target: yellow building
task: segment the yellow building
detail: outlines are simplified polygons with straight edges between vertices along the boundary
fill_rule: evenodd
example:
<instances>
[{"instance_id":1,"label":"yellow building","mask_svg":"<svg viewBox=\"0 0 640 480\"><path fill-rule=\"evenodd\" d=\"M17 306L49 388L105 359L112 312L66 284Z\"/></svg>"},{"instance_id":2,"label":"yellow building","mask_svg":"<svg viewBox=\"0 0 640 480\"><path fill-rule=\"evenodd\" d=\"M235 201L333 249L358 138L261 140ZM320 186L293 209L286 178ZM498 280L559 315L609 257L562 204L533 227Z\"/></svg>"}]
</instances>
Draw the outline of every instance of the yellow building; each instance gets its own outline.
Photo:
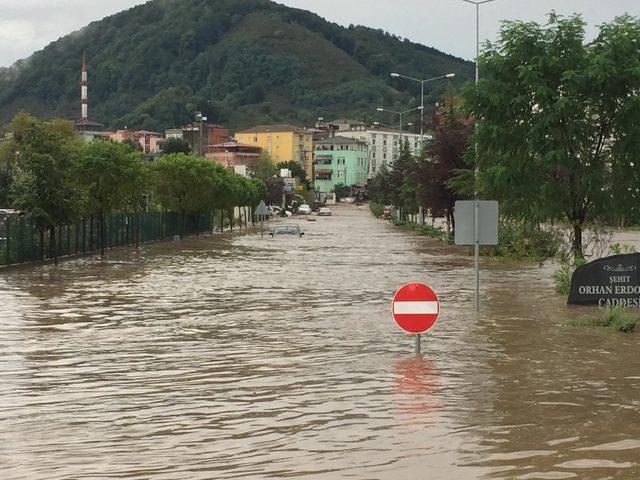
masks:
<instances>
[{"instance_id":1,"label":"yellow building","mask_svg":"<svg viewBox=\"0 0 640 480\"><path fill-rule=\"evenodd\" d=\"M234 139L240 143L257 146L261 148L268 153L275 164L282 162L296 161L302 164L306 172L308 181L312 182L313 176L313 166L312 162L313 152L313 134L307 130L293 125L281 124L276 125L264 125L237 132Z\"/></svg>"}]
</instances>

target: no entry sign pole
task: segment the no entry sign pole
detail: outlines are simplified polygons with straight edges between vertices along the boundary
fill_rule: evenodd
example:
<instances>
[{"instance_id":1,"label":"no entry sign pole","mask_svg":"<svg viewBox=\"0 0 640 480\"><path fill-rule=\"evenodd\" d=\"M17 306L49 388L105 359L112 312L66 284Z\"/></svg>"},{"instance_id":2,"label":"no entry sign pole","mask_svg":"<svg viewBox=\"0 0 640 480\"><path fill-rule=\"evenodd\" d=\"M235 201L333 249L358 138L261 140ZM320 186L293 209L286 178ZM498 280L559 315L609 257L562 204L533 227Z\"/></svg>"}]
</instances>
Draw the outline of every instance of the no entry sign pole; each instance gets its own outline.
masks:
<instances>
[{"instance_id":1,"label":"no entry sign pole","mask_svg":"<svg viewBox=\"0 0 640 480\"><path fill-rule=\"evenodd\" d=\"M392 312L394 319L400 328L407 332L415 335L415 354L421 354L421 334L433 327L439 315L440 310L438 297L430 287L422 283L414 282L405 285L398 290L393 298L392 307Z\"/></svg>"}]
</instances>

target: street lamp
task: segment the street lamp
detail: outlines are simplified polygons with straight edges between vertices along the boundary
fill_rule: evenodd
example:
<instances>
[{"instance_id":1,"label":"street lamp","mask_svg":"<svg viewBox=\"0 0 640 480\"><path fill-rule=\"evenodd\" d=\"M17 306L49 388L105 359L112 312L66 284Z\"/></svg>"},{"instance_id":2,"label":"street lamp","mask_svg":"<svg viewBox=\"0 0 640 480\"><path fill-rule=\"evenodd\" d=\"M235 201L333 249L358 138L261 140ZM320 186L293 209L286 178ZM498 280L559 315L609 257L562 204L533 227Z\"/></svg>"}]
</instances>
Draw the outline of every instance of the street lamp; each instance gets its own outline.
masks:
<instances>
[{"instance_id":1,"label":"street lamp","mask_svg":"<svg viewBox=\"0 0 640 480\"><path fill-rule=\"evenodd\" d=\"M421 110L423 112L424 107L420 106L415 108L404 111L396 111L387 109L380 107L377 108L377 111L382 112L386 112L395 114L400 116L399 117L400 142L400 145L402 145L402 140L403 138L402 133L402 129L403 125L402 122L402 116L417 110Z\"/></svg>"},{"instance_id":2,"label":"street lamp","mask_svg":"<svg viewBox=\"0 0 640 480\"><path fill-rule=\"evenodd\" d=\"M373 121L373 125L377 127L394 128L396 128L394 126L375 121L374 123ZM409 122L405 124L402 126L405 127L413 126L413 122Z\"/></svg>"},{"instance_id":3,"label":"street lamp","mask_svg":"<svg viewBox=\"0 0 640 480\"><path fill-rule=\"evenodd\" d=\"M433 81L445 78L451 78L455 77L455 73L451 73L427 79L422 80L412 77L393 72L389 76L396 78L403 78L417 82L421 84L421 106L422 110L421 119L421 130L420 134L421 144L420 142L422 152L424 138L424 120L423 122L424 114L424 84Z\"/></svg>"},{"instance_id":4,"label":"street lamp","mask_svg":"<svg viewBox=\"0 0 640 480\"><path fill-rule=\"evenodd\" d=\"M203 129L203 125L209 119L205 116L203 116L201 112L196 112L195 117L197 123L199 123L199 135L198 154L203 157L204 155Z\"/></svg>"},{"instance_id":5,"label":"street lamp","mask_svg":"<svg viewBox=\"0 0 640 480\"><path fill-rule=\"evenodd\" d=\"M478 144L476 138L474 147L475 153L474 184L474 198L475 202L474 215L474 255L476 299L476 311L479 312L480 308L480 297L479 290L480 286L479 263L479 217L478 190L478 184L477 179L479 174L478 157ZM492 2L496 0L461 0L468 3L476 6L476 48L475 71L475 83L477 84L479 80L479 72L478 61L480 53L479 24L479 7L484 4ZM474 123L474 129L477 129L477 123Z\"/></svg>"}]
</instances>

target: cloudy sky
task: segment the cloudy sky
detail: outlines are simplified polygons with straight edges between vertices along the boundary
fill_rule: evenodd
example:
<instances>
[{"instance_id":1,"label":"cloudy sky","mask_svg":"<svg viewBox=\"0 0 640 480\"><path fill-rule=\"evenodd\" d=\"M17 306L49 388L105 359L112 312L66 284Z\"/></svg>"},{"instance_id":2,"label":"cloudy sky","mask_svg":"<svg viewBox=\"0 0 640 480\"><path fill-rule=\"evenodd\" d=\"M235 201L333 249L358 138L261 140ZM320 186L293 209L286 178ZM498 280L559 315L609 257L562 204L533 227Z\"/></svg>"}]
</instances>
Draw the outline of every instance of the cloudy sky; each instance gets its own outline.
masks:
<instances>
[{"instance_id":1,"label":"cloudy sky","mask_svg":"<svg viewBox=\"0 0 640 480\"><path fill-rule=\"evenodd\" d=\"M460 0L279 0L284 4L312 11L332 21L346 25L351 23L380 28L421 43L464 58L472 59L475 51L475 7ZM146 0L113 0L94 2L86 0L0 0L0 66L9 66L18 59L26 57L62 36L80 28L93 21L140 3ZM593 35L597 25L627 12L640 17L640 0L497 0L481 7L481 39L494 39L499 28L501 20L531 20L543 22L546 13L553 9L560 14L581 13L589 25L589 34Z\"/></svg>"}]
</instances>

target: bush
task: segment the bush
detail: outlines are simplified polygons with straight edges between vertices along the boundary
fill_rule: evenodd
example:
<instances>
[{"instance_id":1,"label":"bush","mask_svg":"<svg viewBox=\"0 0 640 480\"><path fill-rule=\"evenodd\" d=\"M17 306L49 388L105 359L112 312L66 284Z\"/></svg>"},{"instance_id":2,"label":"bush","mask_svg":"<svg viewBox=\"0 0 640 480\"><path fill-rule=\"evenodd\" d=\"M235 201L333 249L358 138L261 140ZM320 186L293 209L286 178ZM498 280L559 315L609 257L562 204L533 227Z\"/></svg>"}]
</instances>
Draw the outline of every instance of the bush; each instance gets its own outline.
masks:
<instances>
[{"instance_id":1,"label":"bush","mask_svg":"<svg viewBox=\"0 0 640 480\"><path fill-rule=\"evenodd\" d=\"M573 255L564 251L560 251L558 255L561 265L559 269L554 272L553 277L555 284L555 290L558 295L564 296L568 296L570 292L571 282L574 271L580 266L587 262L582 258L575 259Z\"/></svg>"},{"instance_id":2,"label":"bush","mask_svg":"<svg viewBox=\"0 0 640 480\"><path fill-rule=\"evenodd\" d=\"M631 254L636 253L636 248L631 245L615 243L611 245L610 246L609 251L610 255Z\"/></svg>"},{"instance_id":3,"label":"bush","mask_svg":"<svg viewBox=\"0 0 640 480\"><path fill-rule=\"evenodd\" d=\"M499 230L499 243L495 246L483 248L483 253L487 255L519 259L526 258L533 259L540 261L555 257L562 247L562 238L557 232L518 222L512 221L502 221Z\"/></svg>"},{"instance_id":4,"label":"bush","mask_svg":"<svg viewBox=\"0 0 640 480\"><path fill-rule=\"evenodd\" d=\"M409 230L413 231L419 234L443 241L447 241L446 234L441 228L432 227L429 225L422 225L412 222L401 220L392 219L391 222L396 226Z\"/></svg>"},{"instance_id":5,"label":"bush","mask_svg":"<svg viewBox=\"0 0 640 480\"><path fill-rule=\"evenodd\" d=\"M383 216L384 212L384 205L378 204L380 203L370 202L369 207L371 211L374 216L379 218Z\"/></svg>"},{"instance_id":6,"label":"bush","mask_svg":"<svg viewBox=\"0 0 640 480\"><path fill-rule=\"evenodd\" d=\"M621 332L633 332L640 317L640 315L637 311L627 310L619 306L618 307L606 308L600 309L600 315L594 316L587 316L572 320L568 322L570 326L578 327L605 328Z\"/></svg>"}]
</instances>

